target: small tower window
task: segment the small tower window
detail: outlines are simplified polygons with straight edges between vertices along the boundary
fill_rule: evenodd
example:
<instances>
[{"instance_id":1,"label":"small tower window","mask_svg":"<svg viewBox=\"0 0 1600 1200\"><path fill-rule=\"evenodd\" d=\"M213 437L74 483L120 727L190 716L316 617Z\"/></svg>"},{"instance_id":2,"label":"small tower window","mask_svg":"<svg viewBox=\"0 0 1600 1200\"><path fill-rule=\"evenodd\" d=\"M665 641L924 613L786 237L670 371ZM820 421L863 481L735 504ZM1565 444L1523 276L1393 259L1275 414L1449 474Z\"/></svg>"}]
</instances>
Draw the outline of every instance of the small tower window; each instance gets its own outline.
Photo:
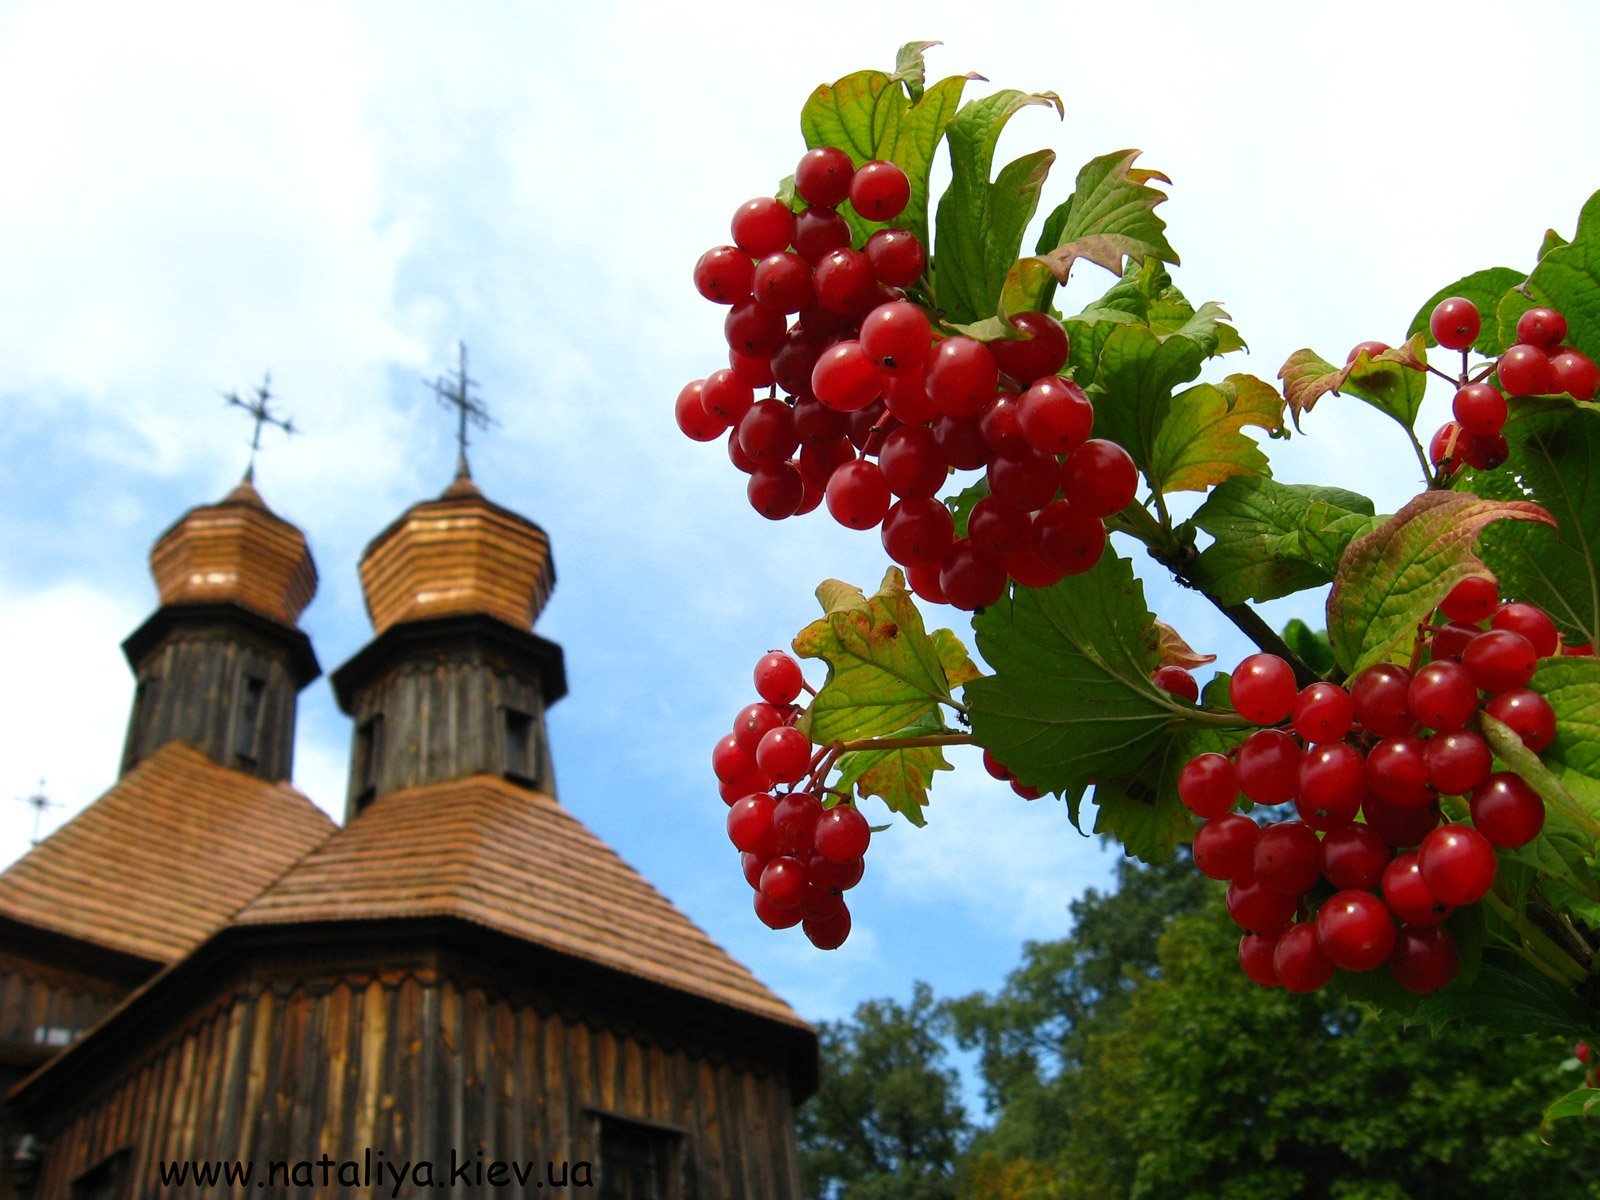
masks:
<instances>
[{"instance_id":1,"label":"small tower window","mask_svg":"<svg viewBox=\"0 0 1600 1200\"><path fill-rule=\"evenodd\" d=\"M369 803L376 794L378 772L382 751L383 716L379 714L369 718L357 727L354 751L353 776L356 782L355 803L357 810Z\"/></svg>"},{"instance_id":2,"label":"small tower window","mask_svg":"<svg viewBox=\"0 0 1600 1200\"><path fill-rule=\"evenodd\" d=\"M251 675L245 678L240 701L236 728L235 753L240 762L248 766L255 766L259 758L258 742L266 685L266 679Z\"/></svg>"},{"instance_id":3,"label":"small tower window","mask_svg":"<svg viewBox=\"0 0 1600 1200\"><path fill-rule=\"evenodd\" d=\"M508 707L502 710L504 719L504 757L502 767L503 774L514 781L532 786L536 785L536 748L534 742L534 722L530 713Z\"/></svg>"}]
</instances>

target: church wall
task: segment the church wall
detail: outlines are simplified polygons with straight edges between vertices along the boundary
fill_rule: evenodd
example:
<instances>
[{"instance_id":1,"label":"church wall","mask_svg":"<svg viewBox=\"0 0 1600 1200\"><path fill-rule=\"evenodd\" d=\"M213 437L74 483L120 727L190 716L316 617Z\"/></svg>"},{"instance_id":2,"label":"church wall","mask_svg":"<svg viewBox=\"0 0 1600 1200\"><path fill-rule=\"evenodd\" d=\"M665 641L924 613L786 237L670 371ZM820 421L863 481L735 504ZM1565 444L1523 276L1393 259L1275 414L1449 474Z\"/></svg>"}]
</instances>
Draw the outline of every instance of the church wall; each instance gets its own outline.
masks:
<instances>
[{"instance_id":1,"label":"church wall","mask_svg":"<svg viewBox=\"0 0 1600 1200\"><path fill-rule=\"evenodd\" d=\"M731 1062L692 1046L671 1044L642 1029L623 1029L544 1009L534 996L510 996L424 971L335 978L291 988L257 981L234 991L39 1131L49 1143L35 1195L38 1200L72 1200L73 1182L104 1163L127 1173L119 1195L228 1196L228 1188L158 1188L160 1161L240 1159L264 1173L270 1161L330 1160L362 1162L368 1150L390 1162L435 1162L435 1181L446 1181L453 1150L458 1162L533 1161L545 1195L600 1195L599 1188L553 1187L547 1173L587 1159L599 1184L602 1128L654 1142L670 1165L672 1200L797 1200L800 1194L789 1083L777 1066ZM250 1185L250 1195L391 1195L395 1184L324 1188ZM420 1188L407 1183L398 1195L520 1195L516 1186Z\"/></svg>"}]
</instances>

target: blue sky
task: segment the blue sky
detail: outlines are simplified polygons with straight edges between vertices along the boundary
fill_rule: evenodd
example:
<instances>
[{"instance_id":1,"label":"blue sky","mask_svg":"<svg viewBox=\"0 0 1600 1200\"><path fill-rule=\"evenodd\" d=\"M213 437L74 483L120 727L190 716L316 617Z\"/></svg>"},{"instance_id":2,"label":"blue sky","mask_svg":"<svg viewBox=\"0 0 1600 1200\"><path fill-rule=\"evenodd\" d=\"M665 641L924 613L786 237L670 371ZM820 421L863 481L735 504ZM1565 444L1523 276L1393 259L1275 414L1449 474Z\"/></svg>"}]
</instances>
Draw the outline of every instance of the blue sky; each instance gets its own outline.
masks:
<instances>
[{"instance_id":1,"label":"blue sky","mask_svg":"<svg viewBox=\"0 0 1600 1200\"><path fill-rule=\"evenodd\" d=\"M1567 230L1600 177L1600 122L1585 67L1600 41L1600 18L1589 4L1453 5L1448 24L1391 4L1002 4L985 10L939 2L808 5L805 18L746 6L431 4L124 5L57 0L0 9L0 162L0 499L9 518L0 530L0 863L25 850L32 814L16 802L45 778L58 824L113 781L132 686L117 645L154 607L147 548L185 508L221 497L244 469L249 427L218 395L255 384L265 370L305 436L287 444L269 432L257 479L267 501L307 532L323 582L303 621L328 672L370 636L354 568L363 545L408 504L443 490L453 468L452 422L424 386L464 341L498 425L474 445L473 472L486 492L551 533L560 581L538 630L565 645L572 692L551 717L561 799L808 1018L830 1018L925 977L945 994L997 984L1026 939L1064 935L1070 898L1107 878L1111 860L1048 800L1027 805L987 779L969 756L937 784L926 830L899 825L874 843L850 941L833 955L757 925L723 825L708 753L750 693L753 661L811 620L821 578L874 585L885 565L876 537L834 527L821 515L773 526L752 513L721 450L679 437L670 410L680 385L721 365L720 312L694 294L689 271L741 201L770 191L803 151L796 114L812 86L865 66L889 66L901 41L942 36L930 73L980 72L999 85L1061 93L1066 122L1039 107L1017 116L1000 147L1004 160L1044 144L1059 152L1052 206L1088 157L1132 145L1174 181L1164 213L1189 297L1222 301L1252 348L1219 366L1271 378L1290 351L1309 344L1331 358L1365 337L1397 340L1420 300L1469 269L1528 264L1547 225ZM1352 402L1326 399L1296 441L1271 447L1278 475L1363 489L1390 510L1416 488L1410 450ZM341 809L349 730L322 679L303 696L296 782L321 805ZM1231 663L1247 651L1231 630L1140 561L1153 606L1195 645ZM1085 265L1063 302L1087 300L1109 281ZM1431 393L1422 425L1438 425L1449 398ZM1317 598L1268 614L1316 616Z\"/></svg>"}]
</instances>

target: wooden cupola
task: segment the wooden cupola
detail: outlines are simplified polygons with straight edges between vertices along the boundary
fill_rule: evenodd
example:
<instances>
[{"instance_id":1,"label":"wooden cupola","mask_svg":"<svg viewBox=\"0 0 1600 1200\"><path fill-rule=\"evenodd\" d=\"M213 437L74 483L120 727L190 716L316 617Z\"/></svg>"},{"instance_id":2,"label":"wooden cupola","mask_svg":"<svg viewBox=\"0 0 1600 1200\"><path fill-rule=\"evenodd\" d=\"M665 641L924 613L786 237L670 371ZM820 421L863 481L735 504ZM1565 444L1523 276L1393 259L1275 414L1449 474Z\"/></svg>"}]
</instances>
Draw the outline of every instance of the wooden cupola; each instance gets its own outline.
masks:
<instances>
[{"instance_id":1,"label":"wooden cupola","mask_svg":"<svg viewBox=\"0 0 1600 1200\"><path fill-rule=\"evenodd\" d=\"M545 710L567 692L561 647L531 631L556 579L547 535L535 523L487 499L469 477L463 460L455 479L439 498L412 506L369 544L361 560L360 575L376 638L331 677L340 705L355 721L347 816L353 817L375 798L396 790L489 774L553 796L555 787L545 722Z\"/></svg>"},{"instance_id":2,"label":"wooden cupola","mask_svg":"<svg viewBox=\"0 0 1600 1200\"><path fill-rule=\"evenodd\" d=\"M268 509L249 475L219 502L191 509L156 541L149 559L162 606L124 642L123 649L136 675L137 688L121 766L124 775L171 741L187 742L218 764L276 783L291 776L297 694L321 672L307 637L296 622L316 591L317 573L302 532Z\"/></svg>"}]
</instances>

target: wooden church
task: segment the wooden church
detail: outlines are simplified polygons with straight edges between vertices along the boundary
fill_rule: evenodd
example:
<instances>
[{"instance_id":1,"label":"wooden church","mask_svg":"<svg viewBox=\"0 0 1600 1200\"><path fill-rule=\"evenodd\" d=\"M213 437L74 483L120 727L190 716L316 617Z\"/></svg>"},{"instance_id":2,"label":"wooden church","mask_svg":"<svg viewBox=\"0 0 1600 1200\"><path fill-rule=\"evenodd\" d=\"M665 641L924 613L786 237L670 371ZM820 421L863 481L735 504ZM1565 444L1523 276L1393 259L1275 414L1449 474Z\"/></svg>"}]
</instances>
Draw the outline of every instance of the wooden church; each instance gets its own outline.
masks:
<instances>
[{"instance_id":1,"label":"wooden church","mask_svg":"<svg viewBox=\"0 0 1600 1200\"><path fill-rule=\"evenodd\" d=\"M219 502L190 510L156 542L150 558L161 606L123 645L138 682L118 780L94 802L0 876L0 1200L133 1200L161 1196L592 1196L609 1200L799 1200L794 1110L817 1086L814 1031L557 802L544 713L566 690L561 648L532 630L555 580L548 539L539 526L487 499L465 471L440 497L412 506L368 545L359 567L375 637L331 678L340 705L355 721L345 824L337 825L290 784L297 694L320 673L309 639L296 624L318 581L304 536L265 505L249 477Z\"/></svg>"}]
</instances>

